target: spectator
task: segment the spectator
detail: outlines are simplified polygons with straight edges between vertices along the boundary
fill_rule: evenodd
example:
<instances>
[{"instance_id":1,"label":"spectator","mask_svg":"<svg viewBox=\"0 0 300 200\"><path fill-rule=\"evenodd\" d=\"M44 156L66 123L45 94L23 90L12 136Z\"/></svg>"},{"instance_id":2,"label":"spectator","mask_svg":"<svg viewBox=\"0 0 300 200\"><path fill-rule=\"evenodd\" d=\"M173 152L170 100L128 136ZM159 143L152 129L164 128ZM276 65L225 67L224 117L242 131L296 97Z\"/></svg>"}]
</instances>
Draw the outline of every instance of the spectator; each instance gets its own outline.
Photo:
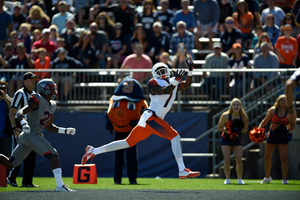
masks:
<instances>
[{"instance_id":1,"label":"spectator","mask_svg":"<svg viewBox=\"0 0 300 200\"><path fill-rule=\"evenodd\" d=\"M255 46L254 48L253 59L257 54L261 53L261 43L265 42L269 43L270 47L270 49L273 53L274 51L274 49L269 37L267 33L265 32L263 32L260 37L259 36L258 42Z\"/></svg>"},{"instance_id":2,"label":"spectator","mask_svg":"<svg viewBox=\"0 0 300 200\"><path fill-rule=\"evenodd\" d=\"M291 25L287 24L285 26L284 24L283 30L284 36L279 37L275 45L275 49L279 59L279 68L296 68L296 60L298 53L298 47L297 40L294 38L290 36L293 30Z\"/></svg>"},{"instance_id":3,"label":"spectator","mask_svg":"<svg viewBox=\"0 0 300 200\"><path fill-rule=\"evenodd\" d=\"M185 59L188 58L187 48L186 47L184 43L179 43L177 47L177 49L176 53L172 58L171 65L173 69L183 69L187 68Z\"/></svg>"},{"instance_id":4,"label":"spectator","mask_svg":"<svg viewBox=\"0 0 300 200\"><path fill-rule=\"evenodd\" d=\"M247 39L251 39L252 38L251 33L253 26L254 22L254 18L251 12L249 12L248 6L246 2L242 0L236 3L237 12L236 12L233 14L235 19L235 27L241 31L242 33L242 45L244 44Z\"/></svg>"},{"instance_id":5,"label":"spectator","mask_svg":"<svg viewBox=\"0 0 300 200\"><path fill-rule=\"evenodd\" d=\"M11 99L7 94L7 87L8 83L2 79L0 81L0 129L0 153L3 154L8 157L11 155L12 144L12 140L13 130L10 122L9 115L9 108L11 103ZM3 173L2 176L4 175Z\"/></svg>"},{"instance_id":6,"label":"spectator","mask_svg":"<svg viewBox=\"0 0 300 200\"><path fill-rule=\"evenodd\" d=\"M62 32L61 37L65 39L65 47L68 52L68 55L71 56L72 51L73 47L79 40L81 34L75 27L75 22L73 18L68 18L66 21L66 28L62 30Z\"/></svg>"},{"instance_id":7,"label":"spectator","mask_svg":"<svg viewBox=\"0 0 300 200\"><path fill-rule=\"evenodd\" d=\"M267 33L270 39L273 46L274 46L279 36L279 28L278 26L274 24L274 16L272 14L268 14L266 17L266 24L264 25L263 26L264 31Z\"/></svg>"},{"instance_id":8,"label":"spectator","mask_svg":"<svg viewBox=\"0 0 300 200\"><path fill-rule=\"evenodd\" d=\"M295 20L295 16L290 13L286 13L286 14L283 21L284 21L284 24L282 25L288 24L292 26L293 30L291 36L291 37L296 38L297 38L297 37L300 32L300 26ZM283 30L282 31L283 26L281 26L280 29L280 35L282 36L284 35Z\"/></svg>"},{"instance_id":9,"label":"spectator","mask_svg":"<svg viewBox=\"0 0 300 200\"><path fill-rule=\"evenodd\" d=\"M228 1L229 0L220 0L219 2L218 0L219 13L220 13L218 21L219 25L219 31L221 35L225 30L225 25L224 25L226 17L231 16L232 16L233 12L233 9L231 5Z\"/></svg>"},{"instance_id":10,"label":"spectator","mask_svg":"<svg viewBox=\"0 0 300 200\"><path fill-rule=\"evenodd\" d=\"M250 90L250 86L252 79L252 74L250 73L246 73L244 77L243 72L235 72L234 75L234 83L230 91L230 98L235 98L235 97L239 98L243 96L243 92L244 90L246 94L249 88ZM244 69L251 68L250 60L246 54L242 53L242 47L240 43L234 43L232 49L233 47L233 54L229 60L228 64L228 68L235 69ZM245 84L245 89L244 86L244 82Z\"/></svg>"},{"instance_id":11,"label":"spectator","mask_svg":"<svg viewBox=\"0 0 300 200\"><path fill-rule=\"evenodd\" d=\"M30 29L30 24L26 23L22 23L20 26L20 30L21 34L18 36L18 40L19 42L23 42L26 48L26 53L30 54L31 52L31 36L28 32Z\"/></svg>"},{"instance_id":12,"label":"spectator","mask_svg":"<svg viewBox=\"0 0 300 200\"><path fill-rule=\"evenodd\" d=\"M158 21L158 13L157 13L154 5L152 0L146 0L142 3L143 9L143 11L139 13L136 14L134 20L134 24L140 23L143 25L145 32L147 38L149 38L153 35L153 31L152 26L154 22Z\"/></svg>"},{"instance_id":13,"label":"spectator","mask_svg":"<svg viewBox=\"0 0 300 200\"><path fill-rule=\"evenodd\" d=\"M135 32L134 30L133 35L130 40L131 45L131 49L134 49L134 46L138 43L142 44L144 49L143 48L143 52L147 52L148 48L149 50L148 46L149 38L146 37L145 31L143 25L140 23L139 23L135 25Z\"/></svg>"},{"instance_id":14,"label":"spectator","mask_svg":"<svg viewBox=\"0 0 300 200\"><path fill-rule=\"evenodd\" d=\"M51 61L50 57L46 56L47 51L46 50L45 48L40 48L38 49L37 50L37 54L39 58L36 60L35 61L35 69L50 69L50 61ZM38 76L40 80L46 78L50 78L50 72L35 72L35 76L36 75Z\"/></svg>"},{"instance_id":15,"label":"spectator","mask_svg":"<svg viewBox=\"0 0 300 200\"><path fill-rule=\"evenodd\" d=\"M277 6L283 10L285 14L286 13L290 13L293 7L295 0L275 0L275 6Z\"/></svg>"},{"instance_id":16,"label":"spectator","mask_svg":"<svg viewBox=\"0 0 300 200\"><path fill-rule=\"evenodd\" d=\"M53 26L52 24L49 28L50 31L49 38L55 45L55 47L57 43L57 39L59 36L59 31L57 26L53 24Z\"/></svg>"},{"instance_id":17,"label":"spectator","mask_svg":"<svg viewBox=\"0 0 300 200\"><path fill-rule=\"evenodd\" d=\"M97 16L95 21L97 24L99 28L99 30L105 31L107 39L113 34L113 28L115 24L111 18L110 18L106 12L100 12Z\"/></svg>"},{"instance_id":18,"label":"spectator","mask_svg":"<svg viewBox=\"0 0 300 200\"><path fill-rule=\"evenodd\" d=\"M115 24L114 29L114 34L110 37L109 42L109 46L108 50L109 56L107 59L107 68L111 68L111 67L115 68L119 68L119 66L124 59L125 57L124 53L125 54L127 47L125 39L125 37L122 37L122 24L118 22L118 23Z\"/></svg>"},{"instance_id":19,"label":"spectator","mask_svg":"<svg viewBox=\"0 0 300 200\"><path fill-rule=\"evenodd\" d=\"M255 31L255 35L252 40L252 43L251 48L254 48L257 43L259 38L262 34L264 31L264 30L261 25L257 25L259 26L256 26Z\"/></svg>"},{"instance_id":20,"label":"spectator","mask_svg":"<svg viewBox=\"0 0 300 200\"><path fill-rule=\"evenodd\" d=\"M225 81L226 75L226 73L218 72L211 72L209 76L210 77L208 77L206 72L203 72L204 83L205 84L201 87L204 88L205 93L208 93L210 91L211 96L215 96L215 99L219 99L221 93L224 89L228 87L229 83L229 79ZM207 69L226 69L228 65L228 61L229 59L227 54L223 52L222 51L222 44L219 42L215 42L213 45L213 52L209 54L205 57L205 62L203 66L202 64L202 68ZM216 86L214 92L210 89L212 85Z\"/></svg>"},{"instance_id":21,"label":"spectator","mask_svg":"<svg viewBox=\"0 0 300 200\"><path fill-rule=\"evenodd\" d=\"M48 6L51 8L55 8L53 9L55 10L51 9L52 10L48 13L50 13L53 15L58 13L59 11L59 5L60 7L59 3L63 1L61 0L52 0L52 2L50 3L53 3ZM71 0L62 0L66 2L65 5L66 3L66 11L69 11L71 13L76 13L76 11L74 7L73 6L73 2L75 1ZM45 3L47 3L46 1ZM47 5L46 7L48 7ZM48 8L47 11L48 12Z\"/></svg>"},{"instance_id":22,"label":"spectator","mask_svg":"<svg viewBox=\"0 0 300 200\"><path fill-rule=\"evenodd\" d=\"M0 33L0 54L2 53L2 49L4 45L7 41L7 36L8 34L9 36L13 29L13 19L10 13L6 11L3 10L4 2L4 0L0 0L0 28L1 26Z\"/></svg>"},{"instance_id":23,"label":"spectator","mask_svg":"<svg viewBox=\"0 0 300 200\"><path fill-rule=\"evenodd\" d=\"M136 44L134 49L134 53L126 57L123 63L122 64L121 69L152 69L152 62L150 57L143 53L143 48L142 44ZM134 72L133 74L133 78L139 82L140 84L147 83L148 83L149 80L147 80L151 77L151 73L143 72Z\"/></svg>"},{"instance_id":24,"label":"spectator","mask_svg":"<svg viewBox=\"0 0 300 200\"><path fill-rule=\"evenodd\" d=\"M216 37L217 33L217 29L219 17L219 10L217 1L213 0L195 0L193 4L194 6L194 15L197 25L197 30L195 36L195 45L197 49L202 49L202 45L199 40L199 38L205 35L209 38L208 46L210 50L211 48L212 50L212 38Z\"/></svg>"},{"instance_id":25,"label":"spectator","mask_svg":"<svg viewBox=\"0 0 300 200\"><path fill-rule=\"evenodd\" d=\"M158 12L158 16L159 20L162 24L162 30L169 34L171 34L173 32L172 27L173 27L174 13L169 8L169 0L160 0L159 4L161 7L161 9L156 12Z\"/></svg>"},{"instance_id":26,"label":"spectator","mask_svg":"<svg viewBox=\"0 0 300 200\"><path fill-rule=\"evenodd\" d=\"M247 3L249 11L251 12L254 17L255 18L254 23L256 26L261 25L260 18L261 18L260 14L260 10L259 3L261 1L253 0L245 0L246 4Z\"/></svg>"},{"instance_id":27,"label":"spectator","mask_svg":"<svg viewBox=\"0 0 300 200\"><path fill-rule=\"evenodd\" d=\"M89 21L90 23L94 22L94 21L96 17L94 16L96 16L100 13L101 9L101 7L103 7L105 3L105 0L95 0L94 3L94 5L90 8L89 13Z\"/></svg>"},{"instance_id":28,"label":"spectator","mask_svg":"<svg viewBox=\"0 0 300 200\"><path fill-rule=\"evenodd\" d=\"M98 68L97 58L96 57L96 52L93 43L90 31L83 31L79 39L78 43L77 43L74 45L71 56L78 60L82 63L84 64L84 68Z\"/></svg>"},{"instance_id":29,"label":"spectator","mask_svg":"<svg viewBox=\"0 0 300 200\"><path fill-rule=\"evenodd\" d=\"M41 40L42 34L40 30L39 29L35 29L32 33L31 42L31 47L32 49L32 45L34 44L34 42Z\"/></svg>"},{"instance_id":30,"label":"spectator","mask_svg":"<svg viewBox=\"0 0 300 200\"><path fill-rule=\"evenodd\" d=\"M174 29L177 28L177 24L180 20L181 21L185 22L186 29L191 32L193 32L193 31L196 26L196 20L195 22L193 11L188 8L190 5L190 0L181 0L181 7L182 9L175 12L174 16L173 25Z\"/></svg>"},{"instance_id":31,"label":"spectator","mask_svg":"<svg viewBox=\"0 0 300 200\"><path fill-rule=\"evenodd\" d=\"M155 63L159 61L159 55L164 52L167 52L169 49L169 38L167 33L163 31L162 30L162 26L161 22L155 22L153 25L153 31L154 33L150 39L149 37L149 47L150 51L148 54L151 58L154 64Z\"/></svg>"},{"instance_id":32,"label":"spectator","mask_svg":"<svg viewBox=\"0 0 300 200\"><path fill-rule=\"evenodd\" d=\"M74 2L74 4L75 6L78 19L78 23L82 28L83 24L83 19L88 19L89 15L89 11L92 6L92 4L95 2L92 0L78 0Z\"/></svg>"},{"instance_id":33,"label":"spectator","mask_svg":"<svg viewBox=\"0 0 300 200\"><path fill-rule=\"evenodd\" d=\"M14 51L13 52L14 55L18 55L17 49L18 41L19 43L18 38L18 33L16 31L12 31L9 36L9 39L12 45Z\"/></svg>"},{"instance_id":34,"label":"spectator","mask_svg":"<svg viewBox=\"0 0 300 200\"><path fill-rule=\"evenodd\" d=\"M172 63L170 62L170 58L169 53L165 52L162 52L159 57L159 61L167 65L169 69L173 68L171 67Z\"/></svg>"},{"instance_id":35,"label":"spectator","mask_svg":"<svg viewBox=\"0 0 300 200\"><path fill-rule=\"evenodd\" d=\"M105 55L107 51L108 45L108 40L106 39L106 35L104 31L98 30L98 25L94 22L90 24L89 28L91 32L91 37L96 51L96 55L99 65L100 68L105 68L105 63L106 59Z\"/></svg>"},{"instance_id":36,"label":"spectator","mask_svg":"<svg viewBox=\"0 0 300 200\"><path fill-rule=\"evenodd\" d=\"M53 53L51 59L52 61L56 58L60 47L63 47L64 49L65 45L65 39L60 37L57 39L57 48Z\"/></svg>"},{"instance_id":37,"label":"spectator","mask_svg":"<svg viewBox=\"0 0 300 200\"><path fill-rule=\"evenodd\" d=\"M9 61L10 59L13 55L13 51L12 44L10 43L6 43L3 49L4 53L4 57L2 58L6 61ZM2 65L2 63L0 63L1 64L0 68L4 68L5 66Z\"/></svg>"},{"instance_id":38,"label":"spectator","mask_svg":"<svg viewBox=\"0 0 300 200\"><path fill-rule=\"evenodd\" d=\"M12 56L10 60L6 61L0 55L0 61L3 66L7 68L9 67L11 69L30 69L34 68L34 61L32 60L30 55L26 54L26 50L24 44L25 43L19 42L17 48L18 55ZM14 96L13 95L17 88L21 88L23 83L23 77L21 73L22 72L16 72L10 80L9 83L9 90L10 96Z\"/></svg>"},{"instance_id":39,"label":"spectator","mask_svg":"<svg viewBox=\"0 0 300 200\"><path fill-rule=\"evenodd\" d=\"M35 6L35 5L40 7L42 11L43 10L44 12L45 8L45 5L43 0L29 0L31 2L27 2L29 1L27 0L23 0L24 4L22 5L24 5L22 11L27 17L28 13L29 11L30 13L30 9L34 6Z\"/></svg>"},{"instance_id":40,"label":"spectator","mask_svg":"<svg viewBox=\"0 0 300 200\"><path fill-rule=\"evenodd\" d=\"M69 93L71 89L72 83L74 82L75 74L69 69L74 69L83 68L84 66L82 63L74 58L67 56L66 50L62 47L61 47L57 49L57 57L53 62L52 66L50 67L53 69L62 69L71 71L68 73L56 73L52 75L53 80L60 86L63 88L62 92L63 96L62 100L67 100L68 98Z\"/></svg>"},{"instance_id":41,"label":"spectator","mask_svg":"<svg viewBox=\"0 0 300 200\"><path fill-rule=\"evenodd\" d=\"M279 61L277 55L271 51L270 46L271 45L267 42L263 42L260 46L261 50L261 53L257 54L254 58L254 63L253 68L258 69L278 68L279 68ZM272 78L276 73L272 72L265 72L259 73L261 72L258 72L254 73L254 81L252 85L251 84L251 89L253 89L261 85Z\"/></svg>"},{"instance_id":42,"label":"spectator","mask_svg":"<svg viewBox=\"0 0 300 200\"><path fill-rule=\"evenodd\" d=\"M52 18L52 24L56 25L57 26L59 30L59 34L61 34L63 29L67 27L66 26L65 23L67 18L74 18L73 14L67 11L67 6L66 1L61 1L58 3L58 7L59 13L55 14Z\"/></svg>"},{"instance_id":43,"label":"spectator","mask_svg":"<svg viewBox=\"0 0 300 200\"><path fill-rule=\"evenodd\" d=\"M299 24L300 22L300 0L295 0L291 13L293 13L295 17L296 22Z\"/></svg>"},{"instance_id":44,"label":"spectator","mask_svg":"<svg viewBox=\"0 0 300 200\"><path fill-rule=\"evenodd\" d=\"M134 6L127 4L127 1L125 0L118 0L119 3L117 4L113 4L109 6L108 6L111 1L112 0L106 0L105 3L103 10L105 11L112 12L113 12L115 19L115 23L119 22L125 26L122 26L122 33L126 42L126 44L129 48L130 44L130 39L132 35L134 26L134 17L136 13ZM125 25L126 23L126 27Z\"/></svg>"},{"instance_id":45,"label":"spectator","mask_svg":"<svg viewBox=\"0 0 300 200\"><path fill-rule=\"evenodd\" d=\"M43 28L41 40L37 41L33 43L32 50L35 49L41 48L42 47L46 49L47 51L47 56L51 58L53 52L55 51L56 47L55 43L52 42L49 37L50 35L50 30L47 28L45 28L44 30Z\"/></svg>"},{"instance_id":46,"label":"spectator","mask_svg":"<svg viewBox=\"0 0 300 200\"><path fill-rule=\"evenodd\" d=\"M183 21L179 21L176 26L177 28L177 32L172 35L170 41L170 48L173 55L177 52L177 48L179 43L184 43L187 49L188 54L192 54L192 50L194 49L194 34L186 30L186 23Z\"/></svg>"},{"instance_id":47,"label":"spectator","mask_svg":"<svg viewBox=\"0 0 300 200\"><path fill-rule=\"evenodd\" d=\"M36 29L43 30L44 28L48 28L49 26L50 19L39 6L33 5L35 6L32 6L29 12L29 14L26 20L27 23L31 24L31 32L32 32Z\"/></svg>"},{"instance_id":48,"label":"spectator","mask_svg":"<svg viewBox=\"0 0 300 200\"><path fill-rule=\"evenodd\" d=\"M13 19L13 30L18 31L21 24L23 24L26 20L26 16L25 16L21 13L21 9L22 5L18 3L14 5L14 14L12 15Z\"/></svg>"},{"instance_id":49,"label":"spectator","mask_svg":"<svg viewBox=\"0 0 300 200\"><path fill-rule=\"evenodd\" d=\"M267 0L268 8L264 9L262 12L260 21L264 24L267 23L266 20L266 18L268 14L272 14L274 17L274 24L278 26L279 27L283 24L282 22L285 15L282 9L276 6L275 5L275 0Z\"/></svg>"},{"instance_id":50,"label":"spectator","mask_svg":"<svg viewBox=\"0 0 300 200\"><path fill-rule=\"evenodd\" d=\"M232 45L235 43L239 43L242 44L242 34L239 30L234 27L234 19L230 16L225 19L225 32L221 34L220 38L221 40L223 51L224 52L229 56L233 53Z\"/></svg>"}]
</instances>

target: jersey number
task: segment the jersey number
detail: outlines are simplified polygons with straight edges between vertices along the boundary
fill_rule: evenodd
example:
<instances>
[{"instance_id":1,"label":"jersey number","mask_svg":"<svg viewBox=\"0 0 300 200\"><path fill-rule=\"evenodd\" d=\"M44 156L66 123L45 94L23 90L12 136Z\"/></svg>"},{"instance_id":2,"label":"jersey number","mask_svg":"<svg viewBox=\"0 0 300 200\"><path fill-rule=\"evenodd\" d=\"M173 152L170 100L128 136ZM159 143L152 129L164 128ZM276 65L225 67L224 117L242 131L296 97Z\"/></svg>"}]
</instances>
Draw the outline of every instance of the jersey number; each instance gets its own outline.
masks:
<instances>
[{"instance_id":1,"label":"jersey number","mask_svg":"<svg viewBox=\"0 0 300 200\"><path fill-rule=\"evenodd\" d=\"M168 104L173 94L173 92L171 92L169 97L166 101L163 107L167 107Z\"/></svg>"},{"instance_id":2,"label":"jersey number","mask_svg":"<svg viewBox=\"0 0 300 200\"><path fill-rule=\"evenodd\" d=\"M43 126L45 126L46 122L48 121L50 117L50 113L47 111L46 112L45 110L44 115L48 116L46 117L45 118L40 120L39 124Z\"/></svg>"}]
</instances>

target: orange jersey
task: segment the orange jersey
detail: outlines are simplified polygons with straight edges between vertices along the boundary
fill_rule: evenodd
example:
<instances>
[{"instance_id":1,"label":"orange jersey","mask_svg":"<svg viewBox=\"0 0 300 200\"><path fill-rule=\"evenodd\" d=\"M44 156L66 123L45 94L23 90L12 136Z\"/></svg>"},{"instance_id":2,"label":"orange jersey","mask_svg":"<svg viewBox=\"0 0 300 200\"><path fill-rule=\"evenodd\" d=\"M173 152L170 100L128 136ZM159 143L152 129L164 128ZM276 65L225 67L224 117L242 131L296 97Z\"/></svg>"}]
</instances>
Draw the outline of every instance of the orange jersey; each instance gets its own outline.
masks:
<instances>
[{"instance_id":1,"label":"orange jersey","mask_svg":"<svg viewBox=\"0 0 300 200\"><path fill-rule=\"evenodd\" d=\"M245 13L245 14L241 16L239 22L236 18L235 23L235 27L241 31L243 33L249 33L249 34L251 33L251 29L250 27L248 28L239 28L238 24L241 23L244 25L249 26L250 24L250 20L253 20L254 18L253 14L250 12L249 12Z\"/></svg>"},{"instance_id":2,"label":"orange jersey","mask_svg":"<svg viewBox=\"0 0 300 200\"><path fill-rule=\"evenodd\" d=\"M295 56L296 51L298 51L298 46L297 41L295 38L291 37L289 39L284 37L285 36L282 36L278 38L276 43L275 46L275 47L283 58L286 60L284 61L282 61L279 56L279 62L282 64L291 65L293 64L293 60Z\"/></svg>"},{"instance_id":3,"label":"orange jersey","mask_svg":"<svg viewBox=\"0 0 300 200\"><path fill-rule=\"evenodd\" d=\"M45 62L42 64L41 65L40 59L37 59L35 62L35 69L50 69L50 59L47 55L45 58ZM48 72L35 72L36 75L38 75L40 79L46 78L50 78L50 73Z\"/></svg>"}]
</instances>

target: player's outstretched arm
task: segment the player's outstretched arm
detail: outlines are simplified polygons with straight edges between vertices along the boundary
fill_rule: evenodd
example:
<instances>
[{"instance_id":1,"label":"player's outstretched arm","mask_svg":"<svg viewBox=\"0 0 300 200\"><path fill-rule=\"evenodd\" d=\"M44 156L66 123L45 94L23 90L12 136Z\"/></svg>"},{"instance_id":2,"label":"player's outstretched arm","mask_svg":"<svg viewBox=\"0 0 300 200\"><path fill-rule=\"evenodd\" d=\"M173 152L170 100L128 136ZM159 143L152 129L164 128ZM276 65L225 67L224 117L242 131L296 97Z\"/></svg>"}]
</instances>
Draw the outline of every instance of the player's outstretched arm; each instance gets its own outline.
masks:
<instances>
[{"instance_id":1,"label":"player's outstretched arm","mask_svg":"<svg viewBox=\"0 0 300 200\"><path fill-rule=\"evenodd\" d=\"M184 81L180 82L180 84L178 86L178 91L181 91L187 89L189 86L190 88L190 86L192 82L192 72L194 68L193 60L192 59L191 55L188 55L188 56L185 61L186 61L186 63L189 69L187 79Z\"/></svg>"},{"instance_id":2,"label":"player's outstretched arm","mask_svg":"<svg viewBox=\"0 0 300 200\"><path fill-rule=\"evenodd\" d=\"M58 127L54 124L53 123L53 114L50 119L46 124L45 126L46 130L53 132L60 133L60 134L75 135L76 131L76 129L74 128L68 128Z\"/></svg>"}]
</instances>

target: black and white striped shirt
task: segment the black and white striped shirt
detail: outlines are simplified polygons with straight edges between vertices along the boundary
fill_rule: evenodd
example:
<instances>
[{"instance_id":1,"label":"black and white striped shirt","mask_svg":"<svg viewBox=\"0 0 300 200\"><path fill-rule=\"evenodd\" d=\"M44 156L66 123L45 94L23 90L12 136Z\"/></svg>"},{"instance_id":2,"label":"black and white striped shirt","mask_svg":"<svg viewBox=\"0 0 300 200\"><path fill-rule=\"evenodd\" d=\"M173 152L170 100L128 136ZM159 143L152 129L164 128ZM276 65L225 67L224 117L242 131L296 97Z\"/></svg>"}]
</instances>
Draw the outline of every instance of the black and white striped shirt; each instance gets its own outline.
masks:
<instances>
[{"instance_id":1,"label":"black and white striped shirt","mask_svg":"<svg viewBox=\"0 0 300 200\"><path fill-rule=\"evenodd\" d=\"M11 102L11 107L13 107L17 109L17 111L24 107L24 106L28 105L28 98L32 95L30 94L35 93L34 91L30 92L26 87L24 87L20 89L16 92L15 93L13 97L12 104ZM14 117L17 118L17 116Z\"/></svg>"}]
</instances>

